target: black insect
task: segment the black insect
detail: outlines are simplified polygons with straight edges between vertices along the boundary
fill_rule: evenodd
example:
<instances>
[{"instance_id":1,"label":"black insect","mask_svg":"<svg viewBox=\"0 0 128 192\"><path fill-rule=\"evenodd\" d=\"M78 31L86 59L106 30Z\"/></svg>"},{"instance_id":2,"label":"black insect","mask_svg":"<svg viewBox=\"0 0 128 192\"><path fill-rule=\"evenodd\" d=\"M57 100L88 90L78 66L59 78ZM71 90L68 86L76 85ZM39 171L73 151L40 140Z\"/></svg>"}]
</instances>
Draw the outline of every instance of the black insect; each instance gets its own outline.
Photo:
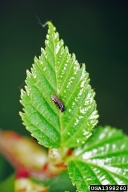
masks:
<instances>
[{"instance_id":1,"label":"black insect","mask_svg":"<svg viewBox=\"0 0 128 192\"><path fill-rule=\"evenodd\" d=\"M65 107L61 101L56 95L52 94L51 96L53 102L54 100L54 103L58 106L62 113L63 112L65 111Z\"/></svg>"}]
</instances>

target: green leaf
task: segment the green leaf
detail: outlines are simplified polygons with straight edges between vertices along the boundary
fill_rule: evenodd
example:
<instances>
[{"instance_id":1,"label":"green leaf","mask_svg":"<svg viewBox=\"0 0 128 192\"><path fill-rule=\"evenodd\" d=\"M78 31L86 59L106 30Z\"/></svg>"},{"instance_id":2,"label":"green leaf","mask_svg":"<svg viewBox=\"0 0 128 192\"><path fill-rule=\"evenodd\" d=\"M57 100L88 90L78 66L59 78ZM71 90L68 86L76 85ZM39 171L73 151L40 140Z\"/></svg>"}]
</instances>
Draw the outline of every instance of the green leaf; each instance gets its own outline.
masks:
<instances>
[{"instance_id":1,"label":"green leaf","mask_svg":"<svg viewBox=\"0 0 128 192\"><path fill-rule=\"evenodd\" d=\"M54 27L51 22L47 22L49 28L47 36L45 43L45 49L41 49L41 55L39 59L35 58L34 63L31 69L31 72L27 71L27 74L25 90L21 90L21 102L24 107L23 110L24 112L19 114L22 116L23 123L30 132L31 132L32 136L36 138L40 144L46 147L58 148L65 147L70 148L79 146L85 142L86 140L92 133L93 128L97 123L98 114L96 108L96 103L94 99L94 92L89 84L89 74L85 70L85 65L80 66L74 55L69 54L68 48L64 46L63 40L59 40L59 35ZM52 95L56 95L60 100L56 99L60 102L58 103L65 105L65 111L63 112L59 109L57 105L52 101Z\"/></svg>"},{"instance_id":2,"label":"green leaf","mask_svg":"<svg viewBox=\"0 0 128 192\"><path fill-rule=\"evenodd\" d=\"M63 171L63 172L56 176L55 177L44 180L38 180L34 178L31 179L35 181L35 182L43 184L48 187L49 191L48 189L48 192L65 192L63 191L67 190L71 192L76 192L76 189L72 184L68 174L67 171Z\"/></svg>"},{"instance_id":3,"label":"green leaf","mask_svg":"<svg viewBox=\"0 0 128 192\"><path fill-rule=\"evenodd\" d=\"M0 183L0 192L14 192L14 186L15 174L12 174L12 175L7 178L7 179Z\"/></svg>"},{"instance_id":4,"label":"green leaf","mask_svg":"<svg viewBox=\"0 0 128 192\"><path fill-rule=\"evenodd\" d=\"M73 160L70 161L68 169L69 169L69 174L72 180L73 184L75 184L77 188L80 192L88 192L91 185L95 184L96 185L127 185L128 183L128 137L123 134L121 130L117 130L117 129L106 126L105 128L101 127L96 128L94 133L88 140L85 144L75 150L74 155Z\"/></svg>"}]
</instances>

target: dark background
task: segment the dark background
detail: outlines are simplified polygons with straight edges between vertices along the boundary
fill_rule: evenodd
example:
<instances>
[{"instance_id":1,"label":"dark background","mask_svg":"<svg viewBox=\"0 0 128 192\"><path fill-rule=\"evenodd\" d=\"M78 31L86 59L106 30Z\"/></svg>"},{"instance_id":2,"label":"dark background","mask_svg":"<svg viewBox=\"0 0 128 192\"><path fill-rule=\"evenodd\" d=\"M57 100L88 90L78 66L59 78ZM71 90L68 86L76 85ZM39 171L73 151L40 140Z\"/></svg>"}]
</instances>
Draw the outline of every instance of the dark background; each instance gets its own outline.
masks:
<instances>
[{"instance_id":1,"label":"dark background","mask_svg":"<svg viewBox=\"0 0 128 192\"><path fill-rule=\"evenodd\" d=\"M3 0L0 4L0 128L6 130L11 129L23 134L28 134L21 122L20 116L18 114L22 107L19 102L20 94L20 88L23 87L26 74L26 69L30 69L35 55L38 57L40 54L40 47L44 47L44 42L47 31L47 27L43 28L39 25L35 14L42 20L43 24L48 20L52 20L65 44L69 47L70 53L75 52L78 61L86 64L86 68L90 75L91 80L91 84L96 93L96 99L100 116L99 120L99 124L104 125L109 125L123 129L125 133L128 133L128 62L128 1L109 0L103 1L80 0L76 1L72 0L18 0ZM6 177L12 170L10 166L4 161L2 156L0 156L0 179Z\"/></svg>"}]
</instances>

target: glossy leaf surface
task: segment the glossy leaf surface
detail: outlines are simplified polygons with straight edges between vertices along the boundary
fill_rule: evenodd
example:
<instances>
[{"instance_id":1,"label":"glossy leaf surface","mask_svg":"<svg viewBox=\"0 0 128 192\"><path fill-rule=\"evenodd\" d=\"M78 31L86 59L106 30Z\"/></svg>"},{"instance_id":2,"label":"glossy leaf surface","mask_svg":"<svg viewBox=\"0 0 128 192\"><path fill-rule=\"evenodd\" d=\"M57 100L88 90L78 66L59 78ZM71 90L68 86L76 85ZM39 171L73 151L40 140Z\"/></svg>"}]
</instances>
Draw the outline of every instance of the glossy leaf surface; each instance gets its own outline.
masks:
<instances>
[{"instance_id":1,"label":"glossy leaf surface","mask_svg":"<svg viewBox=\"0 0 128 192\"><path fill-rule=\"evenodd\" d=\"M19 114L22 116L23 123L26 127L31 133L33 137L37 139L40 144L46 147L58 148L65 147L70 148L79 146L85 142L86 140L92 133L93 128L97 123L98 114L96 108L96 103L94 99L94 92L89 84L89 74L85 70L85 65L80 66L74 55L69 54L68 48L64 46L64 41L59 39L59 35L54 27L51 22L48 22L48 33L46 37L45 45L45 49L42 49L41 55L39 59L35 58L34 63L31 69L31 72L27 71L27 74L25 90L21 90L21 102L24 107L23 110L24 112ZM59 108L61 103L64 107L64 111ZM59 99L55 103L55 95Z\"/></svg>"},{"instance_id":2,"label":"glossy leaf surface","mask_svg":"<svg viewBox=\"0 0 128 192\"><path fill-rule=\"evenodd\" d=\"M71 178L73 183L77 186L77 189L81 192L89 192L89 188L91 184L98 185L127 185L128 183L128 137L127 137L123 134L121 130L117 130L108 126L104 128L100 127L98 127L93 134L84 145L76 149L74 153L74 160L72 160L69 164L69 174Z\"/></svg>"}]
</instances>

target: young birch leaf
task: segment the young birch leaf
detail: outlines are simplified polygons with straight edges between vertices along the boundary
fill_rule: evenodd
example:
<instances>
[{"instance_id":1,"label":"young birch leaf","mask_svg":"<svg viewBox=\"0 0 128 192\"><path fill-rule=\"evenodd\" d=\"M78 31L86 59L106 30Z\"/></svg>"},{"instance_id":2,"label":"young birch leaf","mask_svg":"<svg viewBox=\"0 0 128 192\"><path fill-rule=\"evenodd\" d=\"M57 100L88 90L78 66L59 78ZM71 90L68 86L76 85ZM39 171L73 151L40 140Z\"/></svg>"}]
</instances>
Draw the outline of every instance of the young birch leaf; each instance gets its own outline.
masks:
<instances>
[{"instance_id":1,"label":"young birch leaf","mask_svg":"<svg viewBox=\"0 0 128 192\"><path fill-rule=\"evenodd\" d=\"M45 49L42 49L41 55L39 59L35 58L34 63L31 69L31 72L27 71L27 74L25 90L21 90L21 102L24 107L23 110L24 112L20 114L22 118L23 122L26 127L31 133L31 135L37 139L40 144L46 147L58 148L65 147L70 148L79 146L84 143L87 138L92 134L92 129L97 123L98 114L96 108L96 103L94 99L94 92L89 84L89 76L85 69L84 63L81 68L79 64L74 55L69 54L68 48L64 46L63 40L59 40L59 35L54 27L51 22L48 22L48 33L46 37L45 45Z\"/></svg>"},{"instance_id":2,"label":"young birch leaf","mask_svg":"<svg viewBox=\"0 0 128 192\"><path fill-rule=\"evenodd\" d=\"M74 155L74 160L71 160L68 168L70 177L71 177L73 184L75 184L79 192L89 192L90 186L91 185L127 185L128 183L128 137L125 136L121 131L110 127L108 126L104 128L100 127L99 127L95 130L94 134L87 140L85 144L75 150Z\"/></svg>"}]
</instances>

